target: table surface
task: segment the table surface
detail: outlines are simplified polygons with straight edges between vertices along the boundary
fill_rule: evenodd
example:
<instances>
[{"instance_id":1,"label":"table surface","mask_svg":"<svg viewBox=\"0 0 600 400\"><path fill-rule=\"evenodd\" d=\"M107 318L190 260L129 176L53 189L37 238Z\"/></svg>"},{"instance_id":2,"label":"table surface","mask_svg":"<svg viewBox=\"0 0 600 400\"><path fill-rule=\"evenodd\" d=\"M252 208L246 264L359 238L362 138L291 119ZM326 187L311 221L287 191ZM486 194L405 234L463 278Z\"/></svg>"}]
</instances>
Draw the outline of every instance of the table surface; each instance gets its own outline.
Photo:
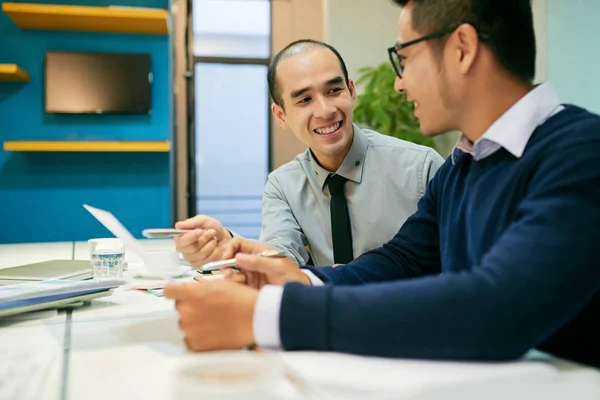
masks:
<instances>
[{"instance_id":1,"label":"table surface","mask_svg":"<svg viewBox=\"0 0 600 400\"><path fill-rule=\"evenodd\" d=\"M190 360L201 360L214 354L192 354L185 350L177 323L178 317L172 301L141 291L118 288L110 296L97 299L82 307L60 311L51 310L0 320L0 343L26 347L33 343L53 351L55 355L38 392L38 399L161 399L175 399L174 383L178 367ZM334 353L302 352L268 352L275 362L285 366L301 385L284 380L277 389L281 398L324 398L328 399L389 398L421 399L452 398L470 399L491 398L555 398L600 399L600 371L533 351L521 360L508 363L477 363L441 362L365 357ZM65 242L0 245L0 268L53 259L89 259L86 242ZM146 249L161 250L174 248L172 240L141 240ZM253 357L265 357L261 353L244 351L232 352ZM141 262L134 254L127 254L127 260L133 264ZM180 280L192 280L192 272Z\"/></svg>"}]
</instances>

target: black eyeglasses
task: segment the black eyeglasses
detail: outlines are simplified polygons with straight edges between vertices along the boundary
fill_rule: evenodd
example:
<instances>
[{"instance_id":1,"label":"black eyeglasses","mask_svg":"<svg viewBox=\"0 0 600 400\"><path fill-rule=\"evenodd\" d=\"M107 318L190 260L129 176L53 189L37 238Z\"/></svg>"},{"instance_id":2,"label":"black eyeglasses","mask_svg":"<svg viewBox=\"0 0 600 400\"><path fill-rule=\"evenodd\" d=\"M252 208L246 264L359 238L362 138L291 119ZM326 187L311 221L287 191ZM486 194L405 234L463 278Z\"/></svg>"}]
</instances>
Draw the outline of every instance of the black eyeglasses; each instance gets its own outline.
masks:
<instances>
[{"instance_id":1,"label":"black eyeglasses","mask_svg":"<svg viewBox=\"0 0 600 400\"><path fill-rule=\"evenodd\" d=\"M398 50L399 51L415 44L428 40L440 38L453 32L458 28L458 26L453 28L423 36L423 37L410 41L405 43L397 44L387 49L389 55L390 61L398 77L401 78L404 70L404 67L402 63L402 56L398 54ZM481 40L487 40L487 35L482 33L477 32Z\"/></svg>"}]
</instances>

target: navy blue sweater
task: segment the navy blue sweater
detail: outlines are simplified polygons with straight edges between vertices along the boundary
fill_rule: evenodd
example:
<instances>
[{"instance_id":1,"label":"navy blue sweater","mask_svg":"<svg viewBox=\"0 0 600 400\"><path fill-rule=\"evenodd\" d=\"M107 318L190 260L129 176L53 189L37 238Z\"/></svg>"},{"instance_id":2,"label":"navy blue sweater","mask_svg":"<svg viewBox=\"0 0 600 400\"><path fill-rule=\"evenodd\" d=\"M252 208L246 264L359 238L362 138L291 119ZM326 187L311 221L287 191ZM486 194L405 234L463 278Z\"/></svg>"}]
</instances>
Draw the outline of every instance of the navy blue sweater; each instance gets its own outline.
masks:
<instances>
[{"instance_id":1,"label":"navy blue sweater","mask_svg":"<svg viewBox=\"0 0 600 400\"><path fill-rule=\"evenodd\" d=\"M320 288L293 283L285 286L280 315L280 333L284 348L291 350L313 349L392 357L467 360L506 360L518 358L532 348L600 367L600 241L600 117L572 105L564 109L535 130L520 160L503 149L480 161L474 161L469 154L459 155L454 165L449 158L430 183L416 213L410 217L393 239L382 247L364 254L344 267L310 269L328 284Z\"/></svg>"}]
</instances>

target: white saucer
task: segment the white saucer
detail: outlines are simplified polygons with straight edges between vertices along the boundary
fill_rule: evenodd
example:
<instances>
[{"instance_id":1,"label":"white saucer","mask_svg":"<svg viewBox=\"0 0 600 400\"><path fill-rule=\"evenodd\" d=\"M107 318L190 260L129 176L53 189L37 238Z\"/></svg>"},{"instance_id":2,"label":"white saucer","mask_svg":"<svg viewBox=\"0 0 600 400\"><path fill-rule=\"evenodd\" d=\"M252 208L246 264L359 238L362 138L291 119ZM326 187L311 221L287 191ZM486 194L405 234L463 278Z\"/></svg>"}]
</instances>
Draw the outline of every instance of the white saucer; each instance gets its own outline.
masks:
<instances>
[{"instance_id":1,"label":"white saucer","mask_svg":"<svg viewBox=\"0 0 600 400\"><path fill-rule=\"evenodd\" d=\"M191 270L191 267L183 265L176 269L165 272L148 271L144 268L134 271L133 272L136 277L155 279L161 279L164 277L177 278L181 277L186 274Z\"/></svg>"}]
</instances>

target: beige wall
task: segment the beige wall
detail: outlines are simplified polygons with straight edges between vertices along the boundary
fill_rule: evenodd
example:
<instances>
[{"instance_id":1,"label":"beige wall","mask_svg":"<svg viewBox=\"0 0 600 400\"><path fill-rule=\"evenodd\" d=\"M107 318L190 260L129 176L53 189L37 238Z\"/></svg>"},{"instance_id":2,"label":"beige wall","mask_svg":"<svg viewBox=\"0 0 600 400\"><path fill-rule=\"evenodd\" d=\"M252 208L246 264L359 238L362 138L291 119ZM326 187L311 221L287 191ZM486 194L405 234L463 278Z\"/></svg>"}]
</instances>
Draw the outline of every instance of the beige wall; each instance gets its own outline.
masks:
<instances>
[{"instance_id":1,"label":"beige wall","mask_svg":"<svg viewBox=\"0 0 600 400\"><path fill-rule=\"evenodd\" d=\"M385 0L325 0L326 20L325 34L326 40L338 50L346 62L351 80L357 78L358 69L369 66L374 66L389 60L386 49L395 43L397 34L397 24L400 8Z\"/></svg>"},{"instance_id":2,"label":"beige wall","mask_svg":"<svg viewBox=\"0 0 600 400\"><path fill-rule=\"evenodd\" d=\"M272 54L275 54L292 41L304 38L324 40L324 0L272 0ZM271 148L272 169L274 169L291 160L297 154L305 150L305 146L295 138L291 132L282 130L272 119Z\"/></svg>"}]
</instances>

